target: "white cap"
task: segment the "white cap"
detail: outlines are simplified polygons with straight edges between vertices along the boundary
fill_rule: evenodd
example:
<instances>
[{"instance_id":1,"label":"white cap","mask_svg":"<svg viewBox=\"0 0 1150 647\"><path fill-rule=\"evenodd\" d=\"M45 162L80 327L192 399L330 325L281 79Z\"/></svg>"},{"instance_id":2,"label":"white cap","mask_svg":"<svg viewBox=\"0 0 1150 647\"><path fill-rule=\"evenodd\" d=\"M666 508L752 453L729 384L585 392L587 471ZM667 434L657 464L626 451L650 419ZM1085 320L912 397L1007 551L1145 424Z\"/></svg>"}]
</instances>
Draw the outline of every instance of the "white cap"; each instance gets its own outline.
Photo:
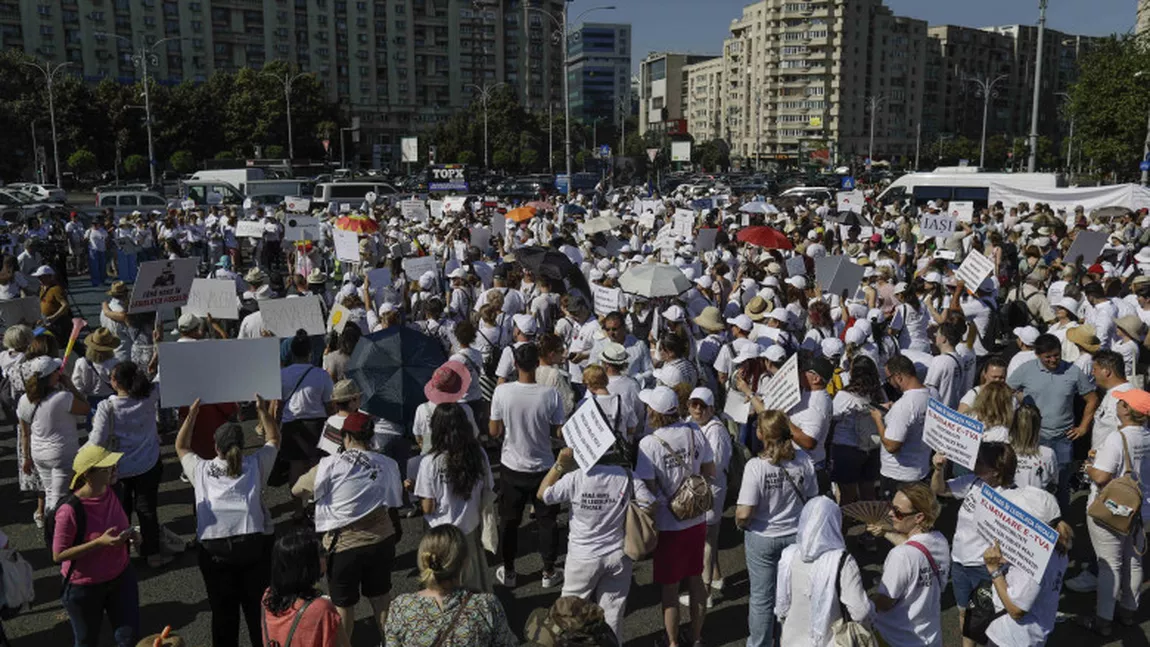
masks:
<instances>
[{"instance_id":1,"label":"white cap","mask_svg":"<svg viewBox=\"0 0 1150 647\"><path fill-rule=\"evenodd\" d=\"M893 290L893 294L900 294L905 292L908 288L908 284L904 282L900 282L895 285Z\"/></svg>"},{"instance_id":2,"label":"white cap","mask_svg":"<svg viewBox=\"0 0 1150 647\"><path fill-rule=\"evenodd\" d=\"M940 273L932 271L925 274L923 278L925 283L933 283L937 284L942 282L942 276Z\"/></svg>"},{"instance_id":3,"label":"white cap","mask_svg":"<svg viewBox=\"0 0 1150 647\"><path fill-rule=\"evenodd\" d=\"M47 377L60 368L61 364L61 360L46 356L40 356L26 362L26 366L36 375L40 377Z\"/></svg>"},{"instance_id":4,"label":"white cap","mask_svg":"<svg viewBox=\"0 0 1150 647\"><path fill-rule=\"evenodd\" d=\"M748 333L753 327L753 322L747 314L740 314L734 317L726 319L726 322L731 325L735 326Z\"/></svg>"},{"instance_id":5,"label":"white cap","mask_svg":"<svg viewBox=\"0 0 1150 647\"><path fill-rule=\"evenodd\" d=\"M47 265L41 265L32 273L32 277L54 276L56 274L55 270L51 267Z\"/></svg>"},{"instance_id":6,"label":"white cap","mask_svg":"<svg viewBox=\"0 0 1150 647\"><path fill-rule=\"evenodd\" d=\"M618 278L620 274L616 268L612 267L612 268L606 271L606 277L613 279Z\"/></svg>"},{"instance_id":7,"label":"white cap","mask_svg":"<svg viewBox=\"0 0 1150 647\"><path fill-rule=\"evenodd\" d=\"M769 346L766 350L762 352L761 356L775 363L780 363L786 361L786 351L778 344Z\"/></svg>"},{"instance_id":8,"label":"white cap","mask_svg":"<svg viewBox=\"0 0 1150 647\"><path fill-rule=\"evenodd\" d=\"M761 352L757 344L753 343L752 344L739 347L736 355L733 360L733 364L738 365L746 361L757 358L761 356Z\"/></svg>"},{"instance_id":9,"label":"white cap","mask_svg":"<svg viewBox=\"0 0 1150 647\"><path fill-rule=\"evenodd\" d=\"M1072 315L1076 317L1078 316L1079 303L1075 299L1068 297L1064 297L1054 304L1055 307L1060 307L1066 309Z\"/></svg>"},{"instance_id":10,"label":"white cap","mask_svg":"<svg viewBox=\"0 0 1150 647\"><path fill-rule=\"evenodd\" d=\"M419 287L423 290L429 290L434 288L436 276L434 272L429 270L427 271L418 278Z\"/></svg>"},{"instance_id":11,"label":"white cap","mask_svg":"<svg viewBox=\"0 0 1150 647\"><path fill-rule=\"evenodd\" d=\"M1035 327L1027 325L1027 326L1014 328L1013 331L1014 335L1026 345L1030 347L1034 345L1040 333Z\"/></svg>"},{"instance_id":12,"label":"white cap","mask_svg":"<svg viewBox=\"0 0 1150 647\"><path fill-rule=\"evenodd\" d=\"M522 333L529 336L535 335L537 331L537 322L533 316L526 314L517 314L512 317L514 326Z\"/></svg>"},{"instance_id":13,"label":"white cap","mask_svg":"<svg viewBox=\"0 0 1150 647\"><path fill-rule=\"evenodd\" d=\"M845 344L852 344L859 345L865 343L868 335L857 324L846 331L844 338Z\"/></svg>"},{"instance_id":14,"label":"white cap","mask_svg":"<svg viewBox=\"0 0 1150 647\"><path fill-rule=\"evenodd\" d=\"M708 406L714 406L714 396L710 388L704 387L697 387L689 394L689 400L699 400L703 402Z\"/></svg>"},{"instance_id":15,"label":"white cap","mask_svg":"<svg viewBox=\"0 0 1150 647\"><path fill-rule=\"evenodd\" d=\"M785 282L790 285L800 290L805 290L807 287L807 282L805 277L801 276L793 276L786 279Z\"/></svg>"},{"instance_id":16,"label":"white cap","mask_svg":"<svg viewBox=\"0 0 1150 647\"><path fill-rule=\"evenodd\" d=\"M674 322L680 322L684 320L685 314L684 309L677 305L672 305L662 312L662 315L666 320Z\"/></svg>"},{"instance_id":17,"label":"white cap","mask_svg":"<svg viewBox=\"0 0 1150 647\"><path fill-rule=\"evenodd\" d=\"M396 311L396 305L388 301L383 301L378 308L378 312L380 315Z\"/></svg>"},{"instance_id":18,"label":"white cap","mask_svg":"<svg viewBox=\"0 0 1150 647\"><path fill-rule=\"evenodd\" d=\"M612 264L610 260L604 258L599 260L596 265L597 269L605 272L611 268Z\"/></svg>"},{"instance_id":19,"label":"white cap","mask_svg":"<svg viewBox=\"0 0 1150 647\"><path fill-rule=\"evenodd\" d=\"M789 322L790 319L788 311L784 308L774 308L768 316L769 319L773 319L781 322L785 324Z\"/></svg>"},{"instance_id":20,"label":"white cap","mask_svg":"<svg viewBox=\"0 0 1150 647\"><path fill-rule=\"evenodd\" d=\"M881 323L885 321L885 315L881 309L876 308L868 310L866 317L868 321L877 323Z\"/></svg>"},{"instance_id":21,"label":"white cap","mask_svg":"<svg viewBox=\"0 0 1150 647\"><path fill-rule=\"evenodd\" d=\"M814 241L818 240L819 236L817 230L812 229L808 231L807 236L809 240Z\"/></svg>"},{"instance_id":22,"label":"white cap","mask_svg":"<svg viewBox=\"0 0 1150 647\"><path fill-rule=\"evenodd\" d=\"M448 274L448 278L454 279L459 278L461 279L466 277L466 273L461 267L457 267Z\"/></svg>"},{"instance_id":23,"label":"white cap","mask_svg":"<svg viewBox=\"0 0 1150 647\"><path fill-rule=\"evenodd\" d=\"M694 283L703 289L708 290L712 288L713 284L712 278L708 275L704 275L694 279Z\"/></svg>"},{"instance_id":24,"label":"white cap","mask_svg":"<svg viewBox=\"0 0 1150 647\"><path fill-rule=\"evenodd\" d=\"M605 276L604 272L597 268L592 268L589 273L589 277L591 281L597 281L602 280Z\"/></svg>"},{"instance_id":25,"label":"white cap","mask_svg":"<svg viewBox=\"0 0 1150 647\"><path fill-rule=\"evenodd\" d=\"M656 412L664 414L672 414L677 412L678 408L678 398L675 392L671 388L664 386L657 386L652 389L641 390L638 398Z\"/></svg>"},{"instance_id":26,"label":"white cap","mask_svg":"<svg viewBox=\"0 0 1150 647\"><path fill-rule=\"evenodd\" d=\"M829 337L821 341L820 348L823 356L829 359L836 357L841 356L845 350L845 345L842 340L841 340L836 337Z\"/></svg>"},{"instance_id":27,"label":"white cap","mask_svg":"<svg viewBox=\"0 0 1150 647\"><path fill-rule=\"evenodd\" d=\"M694 267L684 267L682 270L684 274L689 280L694 281L696 277L696 273Z\"/></svg>"}]
</instances>

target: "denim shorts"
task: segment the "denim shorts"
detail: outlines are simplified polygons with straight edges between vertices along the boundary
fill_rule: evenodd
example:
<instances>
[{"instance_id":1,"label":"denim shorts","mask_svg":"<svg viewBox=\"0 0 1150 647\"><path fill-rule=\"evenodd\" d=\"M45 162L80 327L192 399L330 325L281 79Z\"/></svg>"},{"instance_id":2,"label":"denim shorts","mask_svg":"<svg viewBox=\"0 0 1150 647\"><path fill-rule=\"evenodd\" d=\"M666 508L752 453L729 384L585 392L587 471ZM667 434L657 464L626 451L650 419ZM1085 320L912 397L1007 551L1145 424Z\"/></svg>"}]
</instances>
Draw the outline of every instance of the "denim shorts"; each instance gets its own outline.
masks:
<instances>
[{"instance_id":1,"label":"denim shorts","mask_svg":"<svg viewBox=\"0 0 1150 647\"><path fill-rule=\"evenodd\" d=\"M990 582L990 575L984 565L968 566L955 563L951 567L951 575L954 595L956 604L960 609L964 609L968 606L973 590L982 582Z\"/></svg>"}]
</instances>

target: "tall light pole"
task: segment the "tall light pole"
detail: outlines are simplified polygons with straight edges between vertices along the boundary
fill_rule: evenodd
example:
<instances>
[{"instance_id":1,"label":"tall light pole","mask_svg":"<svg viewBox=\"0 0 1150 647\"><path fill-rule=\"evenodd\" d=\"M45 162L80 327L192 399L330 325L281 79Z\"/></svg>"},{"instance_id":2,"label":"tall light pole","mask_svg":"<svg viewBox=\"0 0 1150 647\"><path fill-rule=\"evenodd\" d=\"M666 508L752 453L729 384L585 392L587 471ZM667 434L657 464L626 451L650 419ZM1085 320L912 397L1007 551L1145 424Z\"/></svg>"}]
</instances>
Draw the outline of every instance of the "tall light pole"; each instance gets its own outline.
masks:
<instances>
[{"instance_id":1,"label":"tall light pole","mask_svg":"<svg viewBox=\"0 0 1150 647\"><path fill-rule=\"evenodd\" d=\"M488 161L488 104L492 91L505 83L502 82L490 85L484 84L482 87L474 84L469 84L464 87L474 88L478 93L482 103L484 118L484 142L483 146L484 168L486 172L489 168Z\"/></svg>"},{"instance_id":2,"label":"tall light pole","mask_svg":"<svg viewBox=\"0 0 1150 647\"><path fill-rule=\"evenodd\" d=\"M71 64L68 62L56 64L46 61L42 64L24 61L24 64L34 68L41 72L45 78L48 96L54 161L55 182L59 186L63 187L62 180L54 106L54 78L62 69Z\"/></svg>"},{"instance_id":3,"label":"tall light pole","mask_svg":"<svg viewBox=\"0 0 1150 647\"><path fill-rule=\"evenodd\" d=\"M1041 90L1042 72L1044 54L1043 50L1046 16L1047 0L1039 0L1039 19L1037 29L1037 46L1031 121L1031 129L1029 141L1030 147L1028 166L1028 172L1032 173L1036 172L1037 164L1038 126Z\"/></svg>"},{"instance_id":4,"label":"tall light pole","mask_svg":"<svg viewBox=\"0 0 1150 647\"><path fill-rule=\"evenodd\" d=\"M868 104L870 111L870 129L868 153L868 159L872 165L874 161L874 145L876 120L878 111L885 99L885 95L880 95L868 97Z\"/></svg>"},{"instance_id":5,"label":"tall light pole","mask_svg":"<svg viewBox=\"0 0 1150 647\"><path fill-rule=\"evenodd\" d=\"M985 167L986 140L988 124L988 119L989 107L991 100L998 96L994 88L999 83L1007 79L1009 75L1003 74L993 79L986 77L981 79L963 77L963 81L972 83L976 85L976 95L983 97L984 101L982 123L982 128L980 152L980 167Z\"/></svg>"},{"instance_id":6,"label":"tall light pole","mask_svg":"<svg viewBox=\"0 0 1150 647\"><path fill-rule=\"evenodd\" d=\"M283 86L286 110L287 132L288 147L289 159L294 160L294 144L292 132L291 103L291 89L294 82L302 77L310 75L310 72L302 72L292 75L289 70L282 75L269 71L264 71L262 75L271 77L280 82Z\"/></svg>"},{"instance_id":7,"label":"tall light pole","mask_svg":"<svg viewBox=\"0 0 1150 647\"><path fill-rule=\"evenodd\" d=\"M1067 171L1069 174L1072 164L1073 143L1074 131L1074 114L1068 110L1069 116L1069 131L1067 141L1067 150L1066 165ZM1057 92L1056 95L1065 99L1069 105L1071 98L1069 93L1065 92Z\"/></svg>"},{"instance_id":8,"label":"tall light pole","mask_svg":"<svg viewBox=\"0 0 1150 647\"><path fill-rule=\"evenodd\" d=\"M551 12L537 7L528 7L527 11L533 11L545 15L555 24L557 31L555 32L561 40L561 49L563 77L563 86L565 118L565 156L567 180L567 188L566 195L570 195L572 187L572 166L570 116L570 103L568 69L568 44L570 33L568 29L567 4L570 0L564 0L564 7L562 13L558 16ZM574 22L578 23L584 16L595 11L604 10L614 10L616 6L610 5L590 8L579 15Z\"/></svg>"}]
</instances>

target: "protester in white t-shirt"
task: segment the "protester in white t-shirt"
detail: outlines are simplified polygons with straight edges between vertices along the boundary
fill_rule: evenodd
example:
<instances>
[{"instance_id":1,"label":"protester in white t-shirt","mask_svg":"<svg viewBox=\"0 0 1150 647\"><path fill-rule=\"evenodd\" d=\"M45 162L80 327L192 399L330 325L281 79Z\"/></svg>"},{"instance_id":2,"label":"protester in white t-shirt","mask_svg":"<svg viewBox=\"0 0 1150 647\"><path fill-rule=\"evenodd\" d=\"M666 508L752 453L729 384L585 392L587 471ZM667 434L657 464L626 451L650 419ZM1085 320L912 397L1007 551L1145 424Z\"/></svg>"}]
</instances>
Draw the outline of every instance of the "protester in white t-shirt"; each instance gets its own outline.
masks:
<instances>
[{"instance_id":1,"label":"protester in white t-shirt","mask_svg":"<svg viewBox=\"0 0 1150 647\"><path fill-rule=\"evenodd\" d=\"M918 378L912 361L901 355L897 355L888 360L885 368L888 376L888 383L902 392L902 396L891 406L884 416L879 410L872 410L871 415L878 430L881 444L880 453L881 465L880 472L883 483L884 496L892 496L898 484L923 480L928 475L930 462L930 448L923 442L923 430L926 412L931 394Z\"/></svg>"},{"instance_id":2,"label":"protester in white t-shirt","mask_svg":"<svg viewBox=\"0 0 1150 647\"><path fill-rule=\"evenodd\" d=\"M1056 456L1052 448L1040 444L1040 435L1041 415L1038 409L1032 402L1024 403L1015 411L1009 434L1009 442L1014 449L1017 457L1017 467L1014 482L1019 486L1029 486L1049 490L1057 484L1058 468ZM983 443L993 440L984 435Z\"/></svg>"},{"instance_id":3,"label":"protester in white t-shirt","mask_svg":"<svg viewBox=\"0 0 1150 647\"><path fill-rule=\"evenodd\" d=\"M729 487L728 474L733 448L732 438L724 422L716 415L714 395L708 387L697 387L689 395L688 410L692 422L699 426L711 449L714 458L715 474L711 487L714 498L714 504L706 516L707 531L704 553L703 583L708 592L707 607L711 608L721 594L724 584L718 558L718 541L721 521Z\"/></svg>"},{"instance_id":4,"label":"protester in white t-shirt","mask_svg":"<svg viewBox=\"0 0 1150 647\"><path fill-rule=\"evenodd\" d=\"M37 472L44 489L44 508L52 515L59 500L69 494L72 477L72 463L79 446L75 416L88 415L90 407L83 394L72 384L67 375L60 372L60 361L45 355L28 361L20 371L26 376L16 410L20 431L18 440L22 446L23 464L18 467L26 476Z\"/></svg>"},{"instance_id":5,"label":"protester in white t-shirt","mask_svg":"<svg viewBox=\"0 0 1150 647\"><path fill-rule=\"evenodd\" d=\"M491 592L492 586L479 530L484 497L493 495L494 482L486 455L475 436L469 432L474 423L465 405L454 403L436 404L429 422L429 433L425 442L428 455L420 462L412 493L421 498L422 511L430 527L448 524L456 525L464 535L468 553L468 563L461 574L461 584L470 590L480 592Z\"/></svg>"},{"instance_id":6,"label":"protester in white t-shirt","mask_svg":"<svg viewBox=\"0 0 1150 647\"><path fill-rule=\"evenodd\" d=\"M496 582L513 589L517 583L514 567L518 554L518 530L526 503L533 502L539 529L539 544L543 567L543 586L548 589L562 582L562 571L555 566L558 555L558 536L554 529L559 506L544 505L536 496L539 485L554 462L551 440L559 435L559 427L564 422L563 407L558 392L552 387L536 384L535 373L539 364L539 351L534 343L524 342L512 351L519 380L498 385L492 396L489 427L489 433L494 438L504 437L501 455L502 470L499 508L501 527L502 565L495 571Z\"/></svg>"},{"instance_id":7,"label":"protester in white t-shirt","mask_svg":"<svg viewBox=\"0 0 1150 647\"><path fill-rule=\"evenodd\" d=\"M281 398L273 403L273 409L283 424L283 437L287 440L282 449L283 457L289 464L290 482L294 482L305 472L313 466L319 457L319 444L327 417L335 411L331 403L334 384L329 374L321 368L311 363L311 339L301 329L290 342L291 364L281 369Z\"/></svg>"},{"instance_id":8,"label":"protester in white t-shirt","mask_svg":"<svg viewBox=\"0 0 1150 647\"><path fill-rule=\"evenodd\" d=\"M262 494L271 473L280 443L278 424L270 414L268 403L256 395L256 409L264 435L264 445L254 453L244 456L244 433L240 425L227 425L215 430L214 442L217 456L211 460L201 459L192 449L192 439L200 403L198 399L192 404L176 438L175 449L183 470L193 487L197 522L196 536L201 549L199 564L211 609L213 641L219 642L236 641L236 635L227 635L238 627L241 614L247 619L249 640L260 645L261 627L255 620L261 612L261 601L269 582L269 559L274 530L272 518Z\"/></svg>"},{"instance_id":9,"label":"protester in white t-shirt","mask_svg":"<svg viewBox=\"0 0 1150 647\"><path fill-rule=\"evenodd\" d=\"M747 462L740 487L736 510L736 524L745 531L744 548L750 583L749 618L750 633L747 644L756 647L771 647L774 635L777 570L779 561L784 549L795 541L799 517L805 503L819 493L813 463L808 454L795 448L789 437L789 425L784 413L776 410L768 410L759 415L756 433L763 446L762 453Z\"/></svg>"},{"instance_id":10,"label":"protester in white t-shirt","mask_svg":"<svg viewBox=\"0 0 1150 647\"><path fill-rule=\"evenodd\" d=\"M894 545L884 561L880 583L872 599L876 610L875 625L889 647L942 647L941 599L950 571L950 549L944 536L933 528L941 510L937 498L925 484L913 483L901 487L893 498L888 518L892 531L882 524L868 524L867 530L875 537L884 537Z\"/></svg>"},{"instance_id":11,"label":"protester in white t-shirt","mask_svg":"<svg viewBox=\"0 0 1150 647\"><path fill-rule=\"evenodd\" d=\"M961 399L957 411L961 413L966 413L973 407L975 399L983 386L993 382L1005 382L1006 378L1007 363L1000 355L991 355L985 360L979 379L979 384L968 390Z\"/></svg>"}]
</instances>

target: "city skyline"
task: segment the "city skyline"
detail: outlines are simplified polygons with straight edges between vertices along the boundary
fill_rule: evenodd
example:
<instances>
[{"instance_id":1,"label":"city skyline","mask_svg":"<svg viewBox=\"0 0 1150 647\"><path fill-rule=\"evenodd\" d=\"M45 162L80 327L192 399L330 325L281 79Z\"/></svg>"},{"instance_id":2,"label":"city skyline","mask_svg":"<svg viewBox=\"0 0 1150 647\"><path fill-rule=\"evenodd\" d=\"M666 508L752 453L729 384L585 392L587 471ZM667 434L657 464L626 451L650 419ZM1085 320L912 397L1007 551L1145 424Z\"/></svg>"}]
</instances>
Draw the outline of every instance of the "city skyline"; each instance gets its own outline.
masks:
<instances>
[{"instance_id":1,"label":"city skyline","mask_svg":"<svg viewBox=\"0 0 1150 647\"><path fill-rule=\"evenodd\" d=\"M632 24L632 71L637 72L641 60L651 52L671 51L698 54L721 55L724 38L730 37L729 22L740 17L744 6L754 3L742 0L617 0L613 11L596 13L592 21ZM1037 24L1038 0L1018 0L1008 3L997 0L967 0L961 4L916 0L884 0L894 14L927 21L931 26L950 25L981 27ZM1136 20L1137 0L1095 0L1087 4L1052 0L1047 10L1047 27L1074 35L1103 36L1132 31ZM568 7L572 18L591 8L610 4L612 0L573 0Z\"/></svg>"}]
</instances>

